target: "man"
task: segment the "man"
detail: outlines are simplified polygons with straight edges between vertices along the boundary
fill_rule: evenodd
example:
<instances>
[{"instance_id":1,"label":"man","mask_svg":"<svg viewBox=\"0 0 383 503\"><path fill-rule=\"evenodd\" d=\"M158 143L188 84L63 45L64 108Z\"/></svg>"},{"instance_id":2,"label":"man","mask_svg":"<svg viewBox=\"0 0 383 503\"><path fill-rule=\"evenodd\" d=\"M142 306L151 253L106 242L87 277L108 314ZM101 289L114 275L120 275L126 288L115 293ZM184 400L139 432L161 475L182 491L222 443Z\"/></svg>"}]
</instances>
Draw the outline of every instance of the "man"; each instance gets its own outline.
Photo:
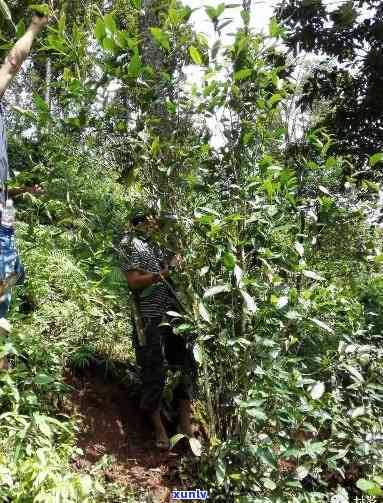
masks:
<instances>
[{"instance_id":1,"label":"man","mask_svg":"<svg viewBox=\"0 0 383 503\"><path fill-rule=\"evenodd\" d=\"M10 326L5 317L8 311L10 299L9 285L4 281L14 273L18 274L21 270L20 262L15 248L14 239L14 230L0 226L0 280L2 285L0 295L0 335L7 335L10 330ZM29 54L35 37L48 22L48 17L34 15L29 27L25 33L16 43L9 53L0 69L0 99L18 72L22 64ZM3 206L7 196L13 196L26 191L37 192L37 188L10 189L7 194L7 189L6 185L10 178L10 172L8 164L6 131L3 105L0 101L0 199L1 206ZM8 369L8 363L6 359L0 359L0 369Z\"/></svg>"},{"instance_id":2,"label":"man","mask_svg":"<svg viewBox=\"0 0 383 503\"><path fill-rule=\"evenodd\" d=\"M132 234L125 237L121 243L121 268L125 275L133 295L134 313L133 341L137 363L141 366L142 392L140 407L142 411L148 414L154 427L157 447L161 449L169 449L169 439L161 418L161 403L167 367L173 370L181 370L181 382L174 391L174 396L179 405L179 431L188 436L192 436L191 417L191 400L196 378L196 366L192 351L187 346L183 337L174 334L171 324L161 325L164 320L172 322L165 314L169 311L180 311L170 279L169 266L175 265L178 260L175 256L170 261L170 256L155 242L154 237L159 230L159 220L144 213L135 215L131 220Z\"/></svg>"}]
</instances>

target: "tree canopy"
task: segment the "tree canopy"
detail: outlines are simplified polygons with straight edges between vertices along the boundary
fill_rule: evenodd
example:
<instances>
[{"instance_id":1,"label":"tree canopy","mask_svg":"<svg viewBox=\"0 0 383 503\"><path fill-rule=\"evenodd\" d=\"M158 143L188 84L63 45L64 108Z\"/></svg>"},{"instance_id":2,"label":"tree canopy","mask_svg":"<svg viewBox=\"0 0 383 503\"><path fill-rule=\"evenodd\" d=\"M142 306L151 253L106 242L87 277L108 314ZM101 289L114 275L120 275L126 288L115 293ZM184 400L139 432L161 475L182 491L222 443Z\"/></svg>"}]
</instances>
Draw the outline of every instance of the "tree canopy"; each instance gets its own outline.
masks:
<instances>
[{"instance_id":1,"label":"tree canopy","mask_svg":"<svg viewBox=\"0 0 383 503\"><path fill-rule=\"evenodd\" d=\"M43 193L18 196L17 242L27 269L27 284L16 288L10 318L15 327L9 338L0 338L0 357L9 356L12 372L0 372L0 498L5 502L142 502L154 497L146 478L114 480L111 467L118 465L124 473L132 470L126 452L112 458L106 446L96 446L91 464L81 448L85 425L71 407L77 377L95 375L100 389L107 380L126 386L127 394L137 391L137 375L131 342L130 296L120 269L119 241L129 229L128 219L135 207L170 212L177 217L175 227L157 236L159 244L183 255L183 266L172 275L182 305L176 334L188 340L199 366L200 384L194 412L202 434L188 441L191 457L169 456L170 461L144 472L173 474L179 487L205 487L212 501L241 503L349 501L356 497L380 497L383 493L381 437L382 378L383 276L382 228L376 224L382 154L381 93L381 2L345 2L335 12L318 0L286 1L280 6L263 34L251 30L252 2L205 7L214 35L208 39L193 22L193 10L176 0L116 0L108 2L68 2L56 5L52 22L36 43L30 61L5 97L9 119L9 158L16 175L11 186L40 184ZM333 67L327 62L309 74L302 90L295 85L291 56L300 50L336 58ZM2 19L3 54L21 34L25 15L17 1L8 4L16 32L8 18ZM295 102L320 105L323 115L312 113L310 127L305 128L301 110L293 106ZM164 399L165 412L172 418L172 395L178 376L168 382ZM298 145L290 145L291 118L302 124ZM185 77L187 65L199 71L201 79L192 85ZM95 396L88 425L104 415ZM229 22L235 8L240 12L240 25L234 29ZM112 419L124 425L127 418L117 416ZM218 127L223 142L215 142ZM172 440L175 445L183 439L177 434ZM365 5L373 11L363 16Z\"/></svg>"},{"instance_id":2,"label":"tree canopy","mask_svg":"<svg viewBox=\"0 0 383 503\"><path fill-rule=\"evenodd\" d=\"M383 47L383 8L380 0L355 1L347 1L336 4L319 0L287 0L280 3L277 9L277 18L286 30L285 42L292 54L304 51L321 56L321 62L316 65L306 80L300 100L303 109L323 100L329 104L322 117L318 118L317 127L323 126L336 137L337 141L333 148L335 152L352 157L354 163L360 168L365 167L369 156L383 149L382 102L379 97L383 84L383 69L382 65ZM378 171L363 176L375 179L381 179Z\"/></svg>"}]
</instances>

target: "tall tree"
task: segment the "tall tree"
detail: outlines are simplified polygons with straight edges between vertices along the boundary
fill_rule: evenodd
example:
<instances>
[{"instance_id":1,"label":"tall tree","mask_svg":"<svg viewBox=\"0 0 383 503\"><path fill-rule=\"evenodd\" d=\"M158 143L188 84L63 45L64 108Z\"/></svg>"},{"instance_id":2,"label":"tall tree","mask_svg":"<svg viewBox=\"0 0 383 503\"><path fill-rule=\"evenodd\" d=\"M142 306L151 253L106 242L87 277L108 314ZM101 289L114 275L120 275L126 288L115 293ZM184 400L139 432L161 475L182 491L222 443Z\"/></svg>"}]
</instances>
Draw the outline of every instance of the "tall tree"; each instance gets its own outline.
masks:
<instances>
[{"instance_id":1,"label":"tall tree","mask_svg":"<svg viewBox=\"0 0 383 503\"><path fill-rule=\"evenodd\" d=\"M338 138L333 150L343 155L351 155L359 168L364 167L369 156L383 149L383 102L380 97L383 84L383 5L380 0L353 0L342 2L334 11L334 3L317 0L283 0L277 8L277 18L286 29L286 43L291 53L295 55L301 50L325 56L327 64L318 64L306 81L300 102L303 108L309 107L319 100L327 100L330 106L328 111L316 125L325 127ZM373 174L364 172L362 177L371 178L378 178L376 169Z\"/></svg>"}]
</instances>

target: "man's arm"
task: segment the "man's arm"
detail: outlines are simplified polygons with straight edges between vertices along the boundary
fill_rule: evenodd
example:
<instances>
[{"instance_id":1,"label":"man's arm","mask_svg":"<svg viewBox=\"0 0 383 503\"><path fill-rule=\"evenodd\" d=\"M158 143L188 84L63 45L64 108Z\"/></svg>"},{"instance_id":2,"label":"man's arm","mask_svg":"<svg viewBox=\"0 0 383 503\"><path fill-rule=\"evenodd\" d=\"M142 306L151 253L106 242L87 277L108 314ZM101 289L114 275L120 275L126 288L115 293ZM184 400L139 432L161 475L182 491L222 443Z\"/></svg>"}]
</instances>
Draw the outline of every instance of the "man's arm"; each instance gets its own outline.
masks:
<instances>
[{"instance_id":1,"label":"man's arm","mask_svg":"<svg viewBox=\"0 0 383 503\"><path fill-rule=\"evenodd\" d=\"M26 186L10 188L8 190L8 196L13 198L25 193L29 193L35 195L41 195L43 192L43 188L42 190L41 186L34 184L36 185L30 186Z\"/></svg>"},{"instance_id":2,"label":"man's arm","mask_svg":"<svg viewBox=\"0 0 383 503\"><path fill-rule=\"evenodd\" d=\"M161 270L159 274L148 273L135 270L127 271L129 272L123 272L128 282L129 287L133 290L143 289L161 281L162 281L162 278L168 278L169 272L167 268Z\"/></svg>"},{"instance_id":3,"label":"man's arm","mask_svg":"<svg viewBox=\"0 0 383 503\"><path fill-rule=\"evenodd\" d=\"M28 56L31 50L34 39L41 30L48 22L48 18L35 15L32 19L32 21L27 31L16 43L7 56L5 61L0 70L0 98L2 96L19 70L22 64Z\"/></svg>"}]
</instances>

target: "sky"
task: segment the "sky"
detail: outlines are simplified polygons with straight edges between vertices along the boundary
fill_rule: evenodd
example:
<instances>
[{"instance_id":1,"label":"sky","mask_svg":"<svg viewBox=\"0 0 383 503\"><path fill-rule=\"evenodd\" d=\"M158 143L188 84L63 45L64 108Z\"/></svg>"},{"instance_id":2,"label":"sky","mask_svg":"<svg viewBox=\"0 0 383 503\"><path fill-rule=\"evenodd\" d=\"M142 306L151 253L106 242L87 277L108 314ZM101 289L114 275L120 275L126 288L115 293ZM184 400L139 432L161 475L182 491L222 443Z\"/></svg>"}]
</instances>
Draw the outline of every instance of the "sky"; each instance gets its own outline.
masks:
<instances>
[{"instance_id":1,"label":"sky","mask_svg":"<svg viewBox=\"0 0 383 503\"><path fill-rule=\"evenodd\" d=\"M220 4L223 0L183 0L184 3L194 9L198 9L193 13L191 18L197 30L204 33L209 37L213 36L213 29L212 24L204 10L204 6L209 5L215 7ZM267 26L269 20L272 15L274 2L267 0L254 0L251 9L251 27L257 30L261 30ZM230 31L229 27L235 28L241 23L240 8L234 8L232 9L228 9L222 14L222 18L233 17L233 23L226 28L225 31ZM226 0L225 4L241 4L243 0Z\"/></svg>"},{"instance_id":2,"label":"sky","mask_svg":"<svg viewBox=\"0 0 383 503\"><path fill-rule=\"evenodd\" d=\"M243 24L240 14L242 2L242 0L183 0L183 3L196 10L192 14L191 19L195 30L206 35L209 40L210 47L212 47L215 36L213 25L205 11L205 6L209 5L216 8L220 3L231 4L240 4L237 8L226 9L220 18L222 21L232 18L232 23L225 27L223 31L223 44L229 44L233 41L230 36L230 32L235 32L237 28ZM256 32L267 31L271 17L273 16L274 6L279 3L279 0L252 0L251 13L250 28ZM186 88L195 84L199 87L202 83L203 69L195 65L190 65L182 69L186 75ZM224 144L225 140L220 129L220 115L215 118L209 119L208 124L213 133L212 141L216 146L220 146ZM335 9L345 2L345 0L324 0L324 3L330 7L330 11ZM367 18L371 13L366 12Z\"/></svg>"},{"instance_id":3,"label":"sky","mask_svg":"<svg viewBox=\"0 0 383 503\"><path fill-rule=\"evenodd\" d=\"M232 19L231 23L223 29L222 38L223 45L232 43L233 38L229 35L234 32L244 24L240 15L242 0L183 0L183 3L195 10L191 16L191 20L195 30L206 35L209 40L209 42L211 48L216 37L212 23L205 11L205 6L209 5L216 8L220 3L231 4L236 4L240 6L234 8L226 9L220 18L221 22ZM251 10L251 15L250 28L256 31L266 31L273 13L273 5L278 0L253 0ZM191 65L183 69L187 77L187 82L189 85L196 84L201 84L202 81L203 69L195 65Z\"/></svg>"},{"instance_id":4,"label":"sky","mask_svg":"<svg viewBox=\"0 0 383 503\"><path fill-rule=\"evenodd\" d=\"M192 13L191 20L196 31L205 34L209 40L210 47L213 45L211 41L215 38L213 25L205 11L205 5L216 7L224 0L183 0L183 3L196 10ZM273 2L269 0L253 0L251 11L251 16L250 27L256 31L261 31L266 30L273 13ZM229 44L231 40L230 33L235 32L237 28L243 24L240 14L241 7L226 9L220 18L223 21L232 18L233 22L224 28L222 40L224 44ZM218 112L216 118L210 118L207 122L213 134L211 141L217 147L222 146L226 141L222 133L220 126L220 115ZM183 70L187 78L187 87L194 84L201 85L204 70L196 65L191 65L184 68ZM230 4L242 4L242 0L227 0L223 3Z\"/></svg>"}]
</instances>

